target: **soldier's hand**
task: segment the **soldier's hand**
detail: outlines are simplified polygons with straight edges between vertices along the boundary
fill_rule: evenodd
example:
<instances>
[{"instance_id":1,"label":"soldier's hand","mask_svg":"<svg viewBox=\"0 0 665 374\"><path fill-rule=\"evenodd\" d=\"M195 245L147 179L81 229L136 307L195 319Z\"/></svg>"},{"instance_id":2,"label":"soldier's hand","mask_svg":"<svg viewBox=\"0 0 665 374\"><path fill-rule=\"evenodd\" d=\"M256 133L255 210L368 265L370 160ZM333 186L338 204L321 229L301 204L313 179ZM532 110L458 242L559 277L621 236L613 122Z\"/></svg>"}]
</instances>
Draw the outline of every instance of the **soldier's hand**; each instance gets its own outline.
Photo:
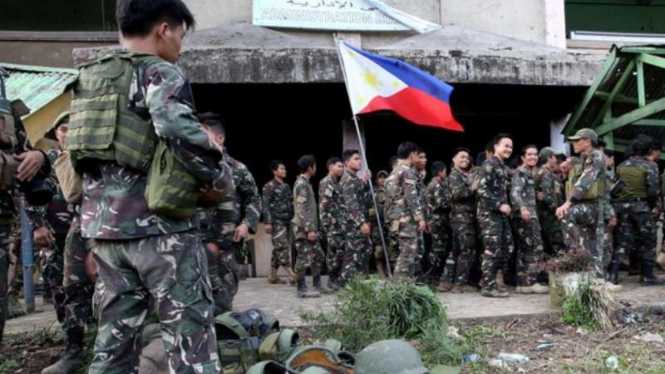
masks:
<instances>
[{"instance_id":1,"label":"soldier's hand","mask_svg":"<svg viewBox=\"0 0 665 374\"><path fill-rule=\"evenodd\" d=\"M510 215L510 214L512 210L510 206L511 205L506 204L502 204L499 209L504 215Z\"/></svg>"},{"instance_id":2,"label":"soldier's hand","mask_svg":"<svg viewBox=\"0 0 665 374\"><path fill-rule=\"evenodd\" d=\"M37 174L41 168L45 160L44 154L39 151L28 151L13 157L18 161L20 161L17 171L17 180L22 181L30 182Z\"/></svg>"},{"instance_id":3,"label":"soldier's hand","mask_svg":"<svg viewBox=\"0 0 665 374\"><path fill-rule=\"evenodd\" d=\"M234 242L239 242L247 237L249 230L249 229L247 225L243 223L236 228L234 234Z\"/></svg>"},{"instance_id":4,"label":"soldier's hand","mask_svg":"<svg viewBox=\"0 0 665 374\"><path fill-rule=\"evenodd\" d=\"M315 231L311 231L307 234L309 242L316 242L317 240L317 232Z\"/></svg>"},{"instance_id":5,"label":"soldier's hand","mask_svg":"<svg viewBox=\"0 0 665 374\"><path fill-rule=\"evenodd\" d=\"M369 236L371 232L371 228L369 224L367 223L363 223L360 228L361 229L361 233L365 236Z\"/></svg>"},{"instance_id":6,"label":"soldier's hand","mask_svg":"<svg viewBox=\"0 0 665 374\"><path fill-rule=\"evenodd\" d=\"M367 169L364 174L363 179L366 183L367 182L371 179L372 174L370 170L368 169Z\"/></svg>"},{"instance_id":7,"label":"soldier's hand","mask_svg":"<svg viewBox=\"0 0 665 374\"><path fill-rule=\"evenodd\" d=\"M271 224L267 224L265 227L265 229L266 233L271 235L273 232L273 226Z\"/></svg>"},{"instance_id":8,"label":"soldier's hand","mask_svg":"<svg viewBox=\"0 0 665 374\"><path fill-rule=\"evenodd\" d=\"M614 228L617 224L617 219L616 217L612 217L609 221L608 223L608 227L610 228Z\"/></svg>"},{"instance_id":9,"label":"soldier's hand","mask_svg":"<svg viewBox=\"0 0 665 374\"><path fill-rule=\"evenodd\" d=\"M566 201L565 203L558 208L557 207L556 214L557 218L560 220L562 220L567 214L570 208L571 204L571 202L570 201Z\"/></svg>"},{"instance_id":10,"label":"soldier's hand","mask_svg":"<svg viewBox=\"0 0 665 374\"><path fill-rule=\"evenodd\" d=\"M545 198L545 194L542 192L537 192L537 200L539 201L543 201Z\"/></svg>"},{"instance_id":11,"label":"soldier's hand","mask_svg":"<svg viewBox=\"0 0 665 374\"><path fill-rule=\"evenodd\" d=\"M522 208L520 211L522 220L525 222L529 222L531 219L531 215L527 208Z\"/></svg>"},{"instance_id":12,"label":"soldier's hand","mask_svg":"<svg viewBox=\"0 0 665 374\"><path fill-rule=\"evenodd\" d=\"M419 221L419 225L418 230L420 232L425 232L427 229L427 225L425 221L423 220L421 221Z\"/></svg>"},{"instance_id":13,"label":"soldier's hand","mask_svg":"<svg viewBox=\"0 0 665 374\"><path fill-rule=\"evenodd\" d=\"M49 229L45 227L40 227L35 229L33 235L35 244L42 248L52 247L51 246L55 239L53 235Z\"/></svg>"}]
</instances>

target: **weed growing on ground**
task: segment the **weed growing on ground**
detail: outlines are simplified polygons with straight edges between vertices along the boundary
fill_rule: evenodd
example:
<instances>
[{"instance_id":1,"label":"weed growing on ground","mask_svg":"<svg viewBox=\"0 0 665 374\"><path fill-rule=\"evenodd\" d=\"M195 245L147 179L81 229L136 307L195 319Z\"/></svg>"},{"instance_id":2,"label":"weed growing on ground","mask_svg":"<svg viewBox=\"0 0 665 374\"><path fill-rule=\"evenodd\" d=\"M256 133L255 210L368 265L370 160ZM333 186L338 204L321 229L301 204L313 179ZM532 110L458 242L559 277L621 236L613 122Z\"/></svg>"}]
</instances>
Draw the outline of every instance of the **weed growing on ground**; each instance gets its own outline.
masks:
<instances>
[{"instance_id":1,"label":"weed growing on ground","mask_svg":"<svg viewBox=\"0 0 665 374\"><path fill-rule=\"evenodd\" d=\"M564 301L562 308L562 322L572 326L583 327L592 330L599 329L608 330L613 327L612 320L616 307L614 298L604 285L600 284L593 280L583 280L576 289L566 295Z\"/></svg>"}]
</instances>

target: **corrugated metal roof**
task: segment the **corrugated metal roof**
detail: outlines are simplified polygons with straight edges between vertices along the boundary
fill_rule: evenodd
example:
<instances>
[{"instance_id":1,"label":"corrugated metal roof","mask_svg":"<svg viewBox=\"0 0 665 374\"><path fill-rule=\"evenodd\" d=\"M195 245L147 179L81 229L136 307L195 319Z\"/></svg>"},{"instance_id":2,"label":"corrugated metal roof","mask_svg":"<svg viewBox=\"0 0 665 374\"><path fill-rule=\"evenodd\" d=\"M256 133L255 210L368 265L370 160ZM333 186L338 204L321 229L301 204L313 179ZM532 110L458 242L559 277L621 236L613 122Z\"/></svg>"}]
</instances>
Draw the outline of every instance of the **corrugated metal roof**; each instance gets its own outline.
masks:
<instances>
[{"instance_id":1,"label":"corrugated metal roof","mask_svg":"<svg viewBox=\"0 0 665 374\"><path fill-rule=\"evenodd\" d=\"M0 63L0 66L6 70L9 74L9 78L5 79L5 85L7 93L8 99L12 100L21 99L33 114L66 91L68 85L74 81L78 75L78 71L74 69L41 67Z\"/></svg>"}]
</instances>

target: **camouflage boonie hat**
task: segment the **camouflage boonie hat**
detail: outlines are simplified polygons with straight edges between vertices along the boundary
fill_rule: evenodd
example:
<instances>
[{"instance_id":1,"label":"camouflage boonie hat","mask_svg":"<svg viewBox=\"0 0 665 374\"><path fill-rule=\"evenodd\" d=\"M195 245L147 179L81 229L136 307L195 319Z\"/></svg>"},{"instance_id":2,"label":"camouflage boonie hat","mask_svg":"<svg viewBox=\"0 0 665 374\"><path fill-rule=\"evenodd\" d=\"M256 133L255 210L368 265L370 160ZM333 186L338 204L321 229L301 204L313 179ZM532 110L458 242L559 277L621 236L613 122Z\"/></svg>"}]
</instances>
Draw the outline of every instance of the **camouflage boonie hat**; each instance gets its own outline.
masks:
<instances>
[{"instance_id":1,"label":"camouflage boonie hat","mask_svg":"<svg viewBox=\"0 0 665 374\"><path fill-rule=\"evenodd\" d=\"M549 157L554 156L558 156L564 154L561 152L557 151L550 147L545 147L540 150L539 155L539 160L547 160Z\"/></svg>"},{"instance_id":2,"label":"camouflage boonie hat","mask_svg":"<svg viewBox=\"0 0 665 374\"><path fill-rule=\"evenodd\" d=\"M389 175L389 173L388 172L384 170L380 170L377 174L377 178L382 177L380 176L388 177Z\"/></svg>"},{"instance_id":3,"label":"camouflage boonie hat","mask_svg":"<svg viewBox=\"0 0 665 374\"><path fill-rule=\"evenodd\" d=\"M578 130L577 133L573 136L566 138L570 141L576 141L580 139L588 139L594 141L594 142L598 140L598 136L596 132L593 130L589 128L585 128Z\"/></svg>"}]
</instances>

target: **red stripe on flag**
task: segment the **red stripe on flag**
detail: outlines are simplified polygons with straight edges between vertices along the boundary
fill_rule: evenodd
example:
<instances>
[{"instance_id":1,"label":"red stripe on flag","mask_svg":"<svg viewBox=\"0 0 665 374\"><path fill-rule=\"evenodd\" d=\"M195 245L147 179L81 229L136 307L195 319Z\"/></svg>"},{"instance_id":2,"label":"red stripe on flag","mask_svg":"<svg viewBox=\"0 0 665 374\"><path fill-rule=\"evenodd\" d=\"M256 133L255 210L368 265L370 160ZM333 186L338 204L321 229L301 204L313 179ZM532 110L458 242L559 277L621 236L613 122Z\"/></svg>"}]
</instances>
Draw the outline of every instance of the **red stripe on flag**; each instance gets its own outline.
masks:
<instances>
[{"instance_id":1,"label":"red stripe on flag","mask_svg":"<svg viewBox=\"0 0 665 374\"><path fill-rule=\"evenodd\" d=\"M389 97L376 96L359 114L363 114L383 110L390 110L410 121L419 125L441 128L453 131L464 132L464 128L455 119L453 115L449 104L414 88L409 87Z\"/></svg>"}]
</instances>

